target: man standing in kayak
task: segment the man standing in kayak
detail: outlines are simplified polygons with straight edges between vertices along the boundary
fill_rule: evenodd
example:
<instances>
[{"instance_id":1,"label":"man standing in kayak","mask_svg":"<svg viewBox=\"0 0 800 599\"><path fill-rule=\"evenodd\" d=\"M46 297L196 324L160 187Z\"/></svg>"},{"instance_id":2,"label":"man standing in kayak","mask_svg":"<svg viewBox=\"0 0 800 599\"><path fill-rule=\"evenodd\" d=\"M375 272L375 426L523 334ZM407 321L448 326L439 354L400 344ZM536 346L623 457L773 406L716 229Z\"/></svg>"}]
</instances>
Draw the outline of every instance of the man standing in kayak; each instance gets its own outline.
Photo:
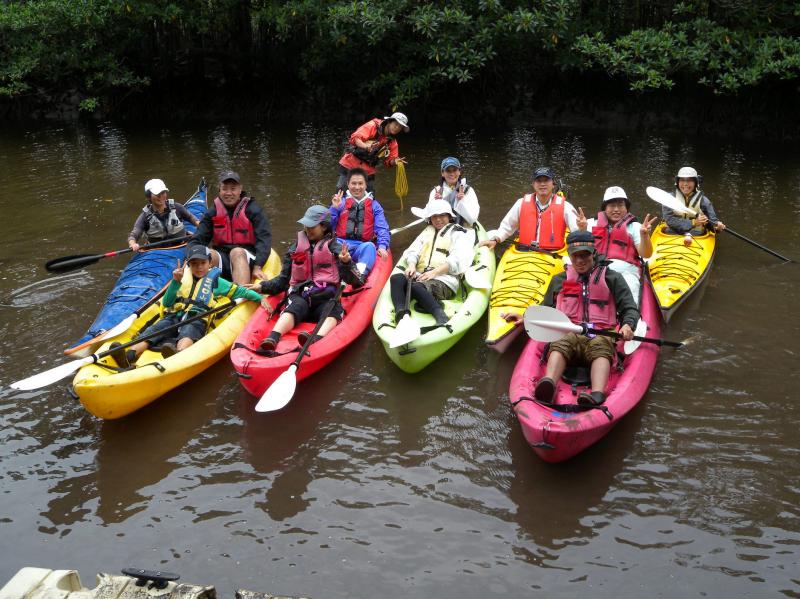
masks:
<instances>
[{"instance_id":1,"label":"man standing in kayak","mask_svg":"<svg viewBox=\"0 0 800 599\"><path fill-rule=\"evenodd\" d=\"M374 118L360 126L349 138L349 146L339 161L339 177L337 183L337 190L342 191L347 190L347 174L351 169L358 168L364 170L367 175L367 191L373 191L376 168L381 161L386 168L394 167L398 162L406 164L405 158L399 156L399 148L395 138L400 132L409 132L408 118L402 112L395 112L390 116L381 118Z\"/></svg>"},{"instance_id":2,"label":"man standing in kayak","mask_svg":"<svg viewBox=\"0 0 800 599\"><path fill-rule=\"evenodd\" d=\"M212 266L221 268L223 278L230 280L238 285L248 285L252 278L263 279L262 267L268 259L271 249L271 229L266 215L259 204L243 190L239 174L233 171L225 171L220 174L219 183L219 195L214 201L214 205L206 212L191 241L189 251L193 245L214 245L211 251Z\"/></svg>"},{"instance_id":3,"label":"man standing in kayak","mask_svg":"<svg viewBox=\"0 0 800 599\"><path fill-rule=\"evenodd\" d=\"M620 325L619 332L625 341L631 340L640 315L626 282L620 274L609 269L606 262L595 263L594 235L587 231L574 231L567 236L567 248L572 264L565 267L565 272L560 273L553 278L542 302L544 306L554 307L563 312L576 324L587 324L598 329L613 329ZM552 403L556 385L568 365L590 366L591 393L579 393L578 404L592 406L600 405L606 400L605 389L615 355L615 341L608 337L598 335L591 338L573 333L568 333L563 338L550 343L545 376L537 382L534 393L536 400L543 404ZM503 315L510 320L522 320L522 314Z\"/></svg>"},{"instance_id":4,"label":"man standing in kayak","mask_svg":"<svg viewBox=\"0 0 800 599\"><path fill-rule=\"evenodd\" d=\"M577 214L573 206L563 197L555 193L554 173L550 167L540 167L534 171L532 179L533 194L528 194L518 199L503 219L498 228L487 233L488 240L480 242L480 246L487 246L491 249L513 235L519 229L519 244L544 251L557 251L563 247L566 230L577 231Z\"/></svg>"}]
</instances>

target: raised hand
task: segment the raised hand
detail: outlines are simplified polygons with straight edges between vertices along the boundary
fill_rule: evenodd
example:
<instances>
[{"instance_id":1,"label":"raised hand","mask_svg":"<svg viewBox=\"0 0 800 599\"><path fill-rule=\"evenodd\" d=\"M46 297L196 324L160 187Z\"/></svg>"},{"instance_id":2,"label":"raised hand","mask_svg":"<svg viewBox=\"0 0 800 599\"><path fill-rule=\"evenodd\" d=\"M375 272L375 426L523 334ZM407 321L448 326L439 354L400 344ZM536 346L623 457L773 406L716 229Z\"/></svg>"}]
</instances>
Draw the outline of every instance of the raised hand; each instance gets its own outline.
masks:
<instances>
[{"instance_id":1,"label":"raised hand","mask_svg":"<svg viewBox=\"0 0 800 599\"><path fill-rule=\"evenodd\" d=\"M351 257L349 253L347 242L343 242L341 250L338 256L340 260L343 264L347 264L351 262Z\"/></svg>"},{"instance_id":2,"label":"raised hand","mask_svg":"<svg viewBox=\"0 0 800 599\"><path fill-rule=\"evenodd\" d=\"M576 214L577 216L576 222L579 230L585 231L588 227L588 220L582 208L583 207L579 207Z\"/></svg>"},{"instance_id":3,"label":"raised hand","mask_svg":"<svg viewBox=\"0 0 800 599\"><path fill-rule=\"evenodd\" d=\"M658 217L654 215L651 219L649 213L645 215L645 216L641 224L640 233L643 235L649 235L651 231L652 227L658 219Z\"/></svg>"},{"instance_id":4,"label":"raised hand","mask_svg":"<svg viewBox=\"0 0 800 599\"><path fill-rule=\"evenodd\" d=\"M181 282L184 275L185 263L182 264L180 260L177 260L177 265L172 274L175 281Z\"/></svg>"},{"instance_id":5,"label":"raised hand","mask_svg":"<svg viewBox=\"0 0 800 599\"><path fill-rule=\"evenodd\" d=\"M344 192L343 190L339 190L332 196L332 200L331 202L333 207L338 209L341 205Z\"/></svg>"}]
</instances>

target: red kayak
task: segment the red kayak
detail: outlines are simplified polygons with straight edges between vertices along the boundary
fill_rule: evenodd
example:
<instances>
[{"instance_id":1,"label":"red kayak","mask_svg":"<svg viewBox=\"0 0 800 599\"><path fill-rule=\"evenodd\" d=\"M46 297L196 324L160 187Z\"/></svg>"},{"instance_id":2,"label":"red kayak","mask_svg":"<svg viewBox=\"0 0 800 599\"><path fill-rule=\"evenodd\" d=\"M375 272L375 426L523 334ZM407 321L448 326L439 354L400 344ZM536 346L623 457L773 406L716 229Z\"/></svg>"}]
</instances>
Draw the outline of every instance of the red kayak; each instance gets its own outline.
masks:
<instances>
[{"instance_id":1,"label":"red kayak","mask_svg":"<svg viewBox=\"0 0 800 599\"><path fill-rule=\"evenodd\" d=\"M247 391L258 397L284 372L297 357L299 349L297 335L303 331L310 332L317 323L301 323L288 333L282 336L273 356L262 355L259 348L261 341L268 336L277 320L277 313L270 319L263 308L259 308L236 340L231 351L231 359L240 381ZM296 374L298 381L313 374L328 364L369 326L378 297L392 270L392 259L391 254L385 258L378 257L365 285L359 289L345 288L341 301L345 312L345 317L330 333L310 346L308 352L301 361ZM269 298L273 308L282 300L283 294Z\"/></svg>"},{"instance_id":2,"label":"red kayak","mask_svg":"<svg viewBox=\"0 0 800 599\"><path fill-rule=\"evenodd\" d=\"M546 343L529 341L518 360L510 382L509 396L527 441L541 458L549 462L560 462L573 457L606 435L616 423L640 401L648 387L654 371L659 351L658 345L643 342L631 354L624 357L622 372L614 365L606 388L607 398L602 407L573 413L540 404L533 399L536 382L545 375L545 364L542 358ZM659 337L661 328L660 315L649 281L642 280L641 318L647 325L646 337ZM558 383L554 400L556 405L576 404L580 391L589 390L588 377L588 369L584 377L578 375L569 382L564 378L576 375L570 368ZM621 351L622 343L616 347Z\"/></svg>"}]
</instances>

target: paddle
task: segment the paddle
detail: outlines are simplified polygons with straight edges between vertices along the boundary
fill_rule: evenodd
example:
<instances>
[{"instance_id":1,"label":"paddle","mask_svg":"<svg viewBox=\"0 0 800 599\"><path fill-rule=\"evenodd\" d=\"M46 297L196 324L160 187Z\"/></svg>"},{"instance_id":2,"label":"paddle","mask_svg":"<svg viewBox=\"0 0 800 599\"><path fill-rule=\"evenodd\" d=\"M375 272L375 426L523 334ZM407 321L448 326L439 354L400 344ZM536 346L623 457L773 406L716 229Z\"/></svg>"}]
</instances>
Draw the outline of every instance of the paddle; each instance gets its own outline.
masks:
<instances>
[{"instance_id":1,"label":"paddle","mask_svg":"<svg viewBox=\"0 0 800 599\"><path fill-rule=\"evenodd\" d=\"M139 337L117 347L113 350L109 350L67 363L19 381L15 382L10 385L13 389L22 390L32 390L47 386L58 381L75 372L85 365L97 362L100 359L118 351L132 346L138 343L158 336L167 331L174 330L188 323L204 318L209 315L230 309L243 300L239 299L232 303L227 303L207 311L199 313L180 322L145 336Z\"/></svg>"},{"instance_id":2,"label":"paddle","mask_svg":"<svg viewBox=\"0 0 800 599\"><path fill-rule=\"evenodd\" d=\"M532 305L527 308L524 314L524 322L526 331L531 338L538 341L551 342L562 338L564 334L572 332L582 334L588 333L620 339L622 335L617 332L599 329L583 324L573 324L564 313L554 308L538 305ZM683 343L654 338L634 336L634 340L662 346L677 347L683 347Z\"/></svg>"},{"instance_id":3,"label":"paddle","mask_svg":"<svg viewBox=\"0 0 800 599\"><path fill-rule=\"evenodd\" d=\"M66 272L96 263L103 258L114 257L122 254L134 252L130 248L94 255L81 255L65 256L48 261L45 265L46 270L50 272ZM170 245L179 244L191 238L191 234L180 237L156 242L140 247L140 251Z\"/></svg>"},{"instance_id":4,"label":"paddle","mask_svg":"<svg viewBox=\"0 0 800 599\"><path fill-rule=\"evenodd\" d=\"M786 262L792 262L792 260L748 238L733 230L726 226L724 231L731 234L740 239L770 254Z\"/></svg>"},{"instance_id":5,"label":"paddle","mask_svg":"<svg viewBox=\"0 0 800 599\"><path fill-rule=\"evenodd\" d=\"M693 209L686 206L677 198L672 194L658 188L649 185L646 189L647 195L654 201L667 207L677 212L684 212L692 216L696 216L697 212Z\"/></svg>"},{"instance_id":6,"label":"paddle","mask_svg":"<svg viewBox=\"0 0 800 599\"><path fill-rule=\"evenodd\" d=\"M405 306L408 313L403 316L397 325L390 340L389 347L394 348L407 344L415 340L421 335L421 331L417 322L411 317L410 310L410 301L413 279L407 276L407 284L405 302Z\"/></svg>"},{"instance_id":7,"label":"paddle","mask_svg":"<svg viewBox=\"0 0 800 599\"><path fill-rule=\"evenodd\" d=\"M680 201L671 194L655 187L647 187L646 191L649 197L655 201L676 211L683 211L691 215L696 215L695 211L682 205ZM733 230L726 226L725 231L738 238L786 262L792 262L792 260L764 246Z\"/></svg>"},{"instance_id":8,"label":"paddle","mask_svg":"<svg viewBox=\"0 0 800 599\"><path fill-rule=\"evenodd\" d=\"M325 306L315 327L311 332L306 342L302 347L297 357L288 368L267 389L254 407L257 412L264 412L280 410L288 404L294 395L297 383L296 372L311 343L339 300L347 283L342 281L335 296L329 300Z\"/></svg>"},{"instance_id":9,"label":"paddle","mask_svg":"<svg viewBox=\"0 0 800 599\"><path fill-rule=\"evenodd\" d=\"M475 289L491 289L493 283L486 277L482 276L481 270L486 270L487 266L480 264L478 265L471 265L465 272L465 280L469 286Z\"/></svg>"},{"instance_id":10,"label":"paddle","mask_svg":"<svg viewBox=\"0 0 800 599\"><path fill-rule=\"evenodd\" d=\"M402 231L408 229L424 222L425 220L424 218L420 218L404 226L400 227L390 230L390 235L393 235Z\"/></svg>"}]
</instances>

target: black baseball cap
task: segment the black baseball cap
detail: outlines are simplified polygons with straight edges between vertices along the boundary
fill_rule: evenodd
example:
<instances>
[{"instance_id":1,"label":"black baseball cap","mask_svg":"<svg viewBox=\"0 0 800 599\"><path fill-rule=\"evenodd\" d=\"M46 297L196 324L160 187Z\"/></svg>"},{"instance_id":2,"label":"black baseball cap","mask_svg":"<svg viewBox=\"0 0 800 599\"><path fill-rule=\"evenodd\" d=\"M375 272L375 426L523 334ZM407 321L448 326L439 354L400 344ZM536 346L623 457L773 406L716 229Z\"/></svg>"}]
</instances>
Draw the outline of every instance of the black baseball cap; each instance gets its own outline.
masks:
<instances>
[{"instance_id":1,"label":"black baseball cap","mask_svg":"<svg viewBox=\"0 0 800 599\"><path fill-rule=\"evenodd\" d=\"M553 170L549 167L538 167L534 172L532 178L534 180L540 177L546 177L551 179L555 178Z\"/></svg>"},{"instance_id":2,"label":"black baseball cap","mask_svg":"<svg viewBox=\"0 0 800 599\"><path fill-rule=\"evenodd\" d=\"M241 183L239 174L236 172L231 170L227 170L220 173L219 178L219 183L224 183L225 181L234 180L237 184Z\"/></svg>"}]
</instances>

